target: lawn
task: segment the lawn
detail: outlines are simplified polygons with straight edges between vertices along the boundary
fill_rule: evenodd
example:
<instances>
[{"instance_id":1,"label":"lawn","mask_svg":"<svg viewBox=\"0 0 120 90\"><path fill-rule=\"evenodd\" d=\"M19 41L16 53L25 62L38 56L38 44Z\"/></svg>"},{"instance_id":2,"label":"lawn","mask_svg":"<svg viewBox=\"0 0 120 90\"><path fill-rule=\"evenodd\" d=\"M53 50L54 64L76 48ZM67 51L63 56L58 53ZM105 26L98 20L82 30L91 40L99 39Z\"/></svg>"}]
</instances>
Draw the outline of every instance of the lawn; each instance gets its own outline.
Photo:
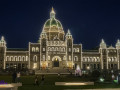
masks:
<instances>
[{"instance_id":1,"label":"lawn","mask_svg":"<svg viewBox=\"0 0 120 90\"><path fill-rule=\"evenodd\" d=\"M94 86L55 86L55 82L65 82L63 81L68 82L75 82L84 81L88 81L92 80L88 77L81 77L83 78L79 77L72 76L66 75L61 75L60 79L59 77L58 79L57 75L45 75L45 80L44 85L36 86L33 85L35 76L23 76L22 75L21 80L23 84L23 86L18 88L20 89L18 90L56 90L71 89L81 89L85 88L83 89L92 88L120 88L120 85L109 83L110 84L96 83L95 84ZM11 83L12 79L11 76L0 76L0 81L3 80L8 83ZM41 81L41 77L39 74L39 82Z\"/></svg>"}]
</instances>

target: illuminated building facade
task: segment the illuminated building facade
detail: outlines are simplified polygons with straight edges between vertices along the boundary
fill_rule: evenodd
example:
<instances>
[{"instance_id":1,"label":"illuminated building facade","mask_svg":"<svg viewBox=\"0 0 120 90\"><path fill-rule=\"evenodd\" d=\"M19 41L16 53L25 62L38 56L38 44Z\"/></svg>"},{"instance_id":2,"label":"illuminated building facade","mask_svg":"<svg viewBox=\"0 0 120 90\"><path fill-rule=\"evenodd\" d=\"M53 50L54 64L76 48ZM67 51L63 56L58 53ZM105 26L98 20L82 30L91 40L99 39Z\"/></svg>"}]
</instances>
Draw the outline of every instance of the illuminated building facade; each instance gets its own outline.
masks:
<instances>
[{"instance_id":1,"label":"illuminated building facade","mask_svg":"<svg viewBox=\"0 0 120 90\"><path fill-rule=\"evenodd\" d=\"M40 37L37 43L33 43L29 42L29 44L28 49L16 49L12 48L12 49L6 47L6 42L3 36L1 37L0 44L0 68L3 69L8 69L10 70L15 69L19 70L30 69L34 70L49 69L59 68L62 69L72 69L79 65L81 69L88 69L92 70L97 69L112 69L119 70L120 68L120 41L118 40L116 44L116 47L111 47L113 46L107 47L107 46L103 39L101 41L100 46L98 50L82 50L82 44L73 44L73 38L71 33L70 30L65 34L63 27L60 21L56 19L55 14L55 12L52 7L52 11L50 13L50 19L48 19L45 23L43 27L43 29L40 35Z\"/></svg>"}]
</instances>

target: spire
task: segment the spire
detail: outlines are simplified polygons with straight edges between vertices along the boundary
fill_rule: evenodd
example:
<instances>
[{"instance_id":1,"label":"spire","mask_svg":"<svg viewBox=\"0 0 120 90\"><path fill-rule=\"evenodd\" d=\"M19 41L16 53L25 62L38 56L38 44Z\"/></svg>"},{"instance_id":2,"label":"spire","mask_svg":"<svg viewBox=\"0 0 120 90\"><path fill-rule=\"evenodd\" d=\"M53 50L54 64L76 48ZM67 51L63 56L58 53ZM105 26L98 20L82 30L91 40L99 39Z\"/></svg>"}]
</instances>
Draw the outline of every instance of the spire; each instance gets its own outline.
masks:
<instances>
[{"instance_id":1,"label":"spire","mask_svg":"<svg viewBox=\"0 0 120 90\"><path fill-rule=\"evenodd\" d=\"M100 48L106 48L106 44L104 40L105 39L102 39L100 44Z\"/></svg>"},{"instance_id":2,"label":"spire","mask_svg":"<svg viewBox=\"0 0 120 90\"><path fill-rule=\"evenodd\" d=\"M52 9L51 13L55 13L53 6Z\"/></svg>"},{"instance_id":3,"label":"spire","mask_svg":"<svg viewBox=\"0 0 120 90\"><path fill-rule=\"evenodd\" d=\"M101 41L101 43L105 43L103 38Z\"/></svg>"},{"instance_id":4,"label":"spire","mask_svg":"<svg viewBox=\"0 0 120 90\"><path fill-rule=\"evenodd\" d=\"M116 43L116 48L120 48L120 40L118 39Z\"/></svg>"},{"instance_id":5,"label":"spire","mask_svg":"<svg viewBox=\"0 0 120 90\"><path fill-rule=\"evenodd\" d=\"M4 38L4 36L2 36L0 42L0 48L2 46L6 46L6 42Z\"/></svg>"},{"instance_id":6,"label":"spire","mask_svg":"<svg viewBox=\"0 0 120 90\"><path fill-rule=\"evenodd\" d=\"M56 14L53 7L52 8L52 9L50 13L50 18L55 18L55 14Z\"/></svg>"},{"instance_id":7,"label":"spire","mask_svg":"<svg viewBox=\"0 0 120 90\"><path fill-rule=\"evenodd\" d=\"M120 40L118 38L117 43L120 43Z\"/></svg>"},{"instance_id":8,"label":"spire","mask_svg":"<svg viewBox=\"0 0 120 90\"><path fill-rule=\"evenodd\" d=\"M71 35L71 33L69 29L68 30L67 35Z\"/></svg>"}]
</instances>

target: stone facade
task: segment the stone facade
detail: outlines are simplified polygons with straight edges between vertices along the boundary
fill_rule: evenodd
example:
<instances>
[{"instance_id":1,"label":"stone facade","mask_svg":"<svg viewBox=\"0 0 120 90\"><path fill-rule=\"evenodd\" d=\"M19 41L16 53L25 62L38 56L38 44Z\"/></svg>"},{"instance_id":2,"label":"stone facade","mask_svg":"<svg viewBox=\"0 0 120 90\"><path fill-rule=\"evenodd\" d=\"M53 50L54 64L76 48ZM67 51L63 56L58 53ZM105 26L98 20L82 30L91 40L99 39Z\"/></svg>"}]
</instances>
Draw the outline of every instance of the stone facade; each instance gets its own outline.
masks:
<instances>
[{"instance_id":1,"label":"stone facade","mask_svg":"<svg viewBox=\"0 0 120 90\"><path fill-rule=\"evenodd\" d=\"M54 10L52 8L52 10L50 13L50 19L48 19L45 23L43 27L43 29L40 35L40 37L37 43L33 43L29 42L29 44L28 49L16 49L12 48L12 49L6 47L6 42L3 36L1 37L0 44L0 69L7 69L11 70L14 69L21 70L30 69L34 70L49 69L57 68L66 69L72 69L79 65L81 69L88 69L92 70L97 69L101 70L105 69L119 70L120 68L120 41L118 40L116 44L116 47L111 47L113 46L107 47L107 46L103 39L101 40L100 47L99 46L98 50L83 50L82 52L82 44L74 44L72 34L71 34L69 29L65 35L62 25L59 20L56 19Z\"/></svg>"}]
</instances>

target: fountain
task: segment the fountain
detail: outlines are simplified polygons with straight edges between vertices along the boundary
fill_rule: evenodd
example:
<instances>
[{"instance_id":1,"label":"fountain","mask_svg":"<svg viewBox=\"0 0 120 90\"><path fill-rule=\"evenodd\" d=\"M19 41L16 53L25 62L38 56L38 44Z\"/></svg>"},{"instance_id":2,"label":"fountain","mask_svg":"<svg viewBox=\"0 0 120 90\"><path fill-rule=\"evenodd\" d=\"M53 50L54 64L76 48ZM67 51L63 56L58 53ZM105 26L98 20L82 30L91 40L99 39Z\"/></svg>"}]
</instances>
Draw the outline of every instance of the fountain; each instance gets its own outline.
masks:
<instances>
[{"instance_id":1,"label":"fountain","mask_svg":"<svg viewBox=\"0 0 120 90\"><path fill-rule=\"evenodd\" d=\"M77 65L75 72L75 76L82 76L81 70L79 65Z\"/></svg>"}]
</instances>

